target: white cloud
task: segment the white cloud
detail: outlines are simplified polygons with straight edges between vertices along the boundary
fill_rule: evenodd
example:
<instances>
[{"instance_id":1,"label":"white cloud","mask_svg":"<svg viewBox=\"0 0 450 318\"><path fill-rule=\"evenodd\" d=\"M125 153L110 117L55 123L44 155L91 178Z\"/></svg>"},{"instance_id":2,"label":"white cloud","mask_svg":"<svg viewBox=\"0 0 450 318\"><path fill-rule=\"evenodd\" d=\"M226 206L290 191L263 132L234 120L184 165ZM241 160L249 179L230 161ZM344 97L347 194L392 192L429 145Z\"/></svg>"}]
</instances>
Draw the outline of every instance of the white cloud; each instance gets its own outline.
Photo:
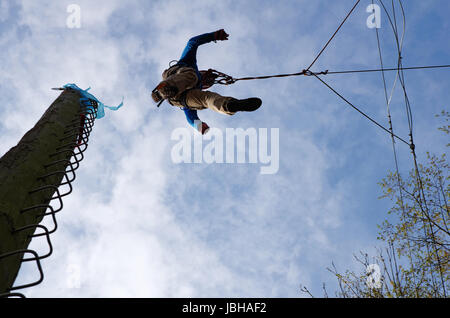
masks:
<instances>
[{"instance_id":1,"label":"white cloud","mask_svg":"<svg viewBox=\"0 0 450 318\"><path fill-rule=\"evenodd\" d=\"M0 101L5 115L0 118L0 153L7 152L37 120L57 94L49 88L72 82L83 88L92 87L91 92L106 104L117 104L125 96L124 107L96 122L86 157L77 173L74 193L66 199L64 210L57 216L61 227L52 237L55 253L43 263L46 277L43 284L25 291L28 296L85 297L216 297L301 296L297 286L302 283L319 292L322 281L332 279L325 269L332 260L348 265L352 253L373 243L373 214L376 204L375 183L393 163L384 158L390 154L389 138L385 137L327 91L316 79L304 77L266 81L236 83L231 87L214 87L218 92L239 97L260 96L265 103L255 114L240 114L230 117L205 111L198 114L213 127L280 127L280 169L277 175L261 176L256 165L223 164L209 165L175 165L170 161L171 131L186 124L183 113L165 104L157 110L148 95L170 60L178 58L189 37L224 27L230 34L230 41L208 44L198 50L200 68L213 67L235 76L257 75L296 71L309 64L348 6L337 4L323 11L323 5L305 1L284 3L275 10L271 4L256 2L226 2L214 3L175 1L146 2L142 1L80 1L83 25L79 30L65 28L66 7L69 2L42 2L23 1L19 20L7 30L1 40L0 65L2 72ZM376 65L376 53L373 41L369 44L355 19L318 62L317 67L354 67ZM326 80L365 106L376 118L384 118L384 108L370 108L372 104L383 105L379 87L363 77L330 77ZM35 270L25 266L18 281L32 280ZM30 28L23 41L16 41L15 34L21 25ZM67 281L74 269L81 288L71 288ZM428 77L428 87L442 94L442 85ZM45 251L43 241L35 241L32 246Z\"/></svg>"}]
</instances>

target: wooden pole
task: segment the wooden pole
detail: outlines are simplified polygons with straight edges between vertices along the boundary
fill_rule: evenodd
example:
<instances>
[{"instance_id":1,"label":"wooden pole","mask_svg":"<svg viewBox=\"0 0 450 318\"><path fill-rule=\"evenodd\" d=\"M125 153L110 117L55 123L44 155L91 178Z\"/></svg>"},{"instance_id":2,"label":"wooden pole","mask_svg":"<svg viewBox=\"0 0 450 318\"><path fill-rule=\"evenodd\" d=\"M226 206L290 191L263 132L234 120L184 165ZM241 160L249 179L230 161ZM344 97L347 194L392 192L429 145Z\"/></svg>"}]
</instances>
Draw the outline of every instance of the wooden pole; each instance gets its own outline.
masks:
<instances>
[{"instance_id":1,"label":"wooden pole","mask_svg":"<svg viewBox=\"0 0 450 318\"><path fill-rule=\"evenodd\" d=\"M80 96L75 90L65 90L51 105L32 129L27 132L15 147L11 148L0 160L0 294L10 292L12 288L22 263L26 259L32 259L36 257L30 252L22 252L27 249L33 235L43 233L42 228L35 226L41 222L44 213L49 212L47 206L50 202L59 205L52 198L57 191L73 153L70 149L74 149L78 137L76 132L80 125L80 115L81 111L79 101ZM45 239L45 235L36 239ZM69 132L67 127L73 127Z\"/></svg>"}]
</instances>

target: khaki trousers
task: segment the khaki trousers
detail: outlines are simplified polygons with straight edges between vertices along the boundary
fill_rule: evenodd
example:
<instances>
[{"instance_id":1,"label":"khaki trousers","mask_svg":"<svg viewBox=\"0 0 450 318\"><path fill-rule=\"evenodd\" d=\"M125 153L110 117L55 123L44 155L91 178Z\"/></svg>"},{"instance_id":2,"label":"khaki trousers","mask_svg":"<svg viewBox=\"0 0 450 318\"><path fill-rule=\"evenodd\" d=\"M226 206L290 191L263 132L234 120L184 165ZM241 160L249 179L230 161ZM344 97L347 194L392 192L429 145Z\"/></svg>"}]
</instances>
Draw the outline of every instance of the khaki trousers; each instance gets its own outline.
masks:
<instances>
[{"instance_id":1,"label":"khaki trousers","mask_svg":"<svg viewBox=\"0 0 450 318\"><path fill-rule=\"evenodd\" d=\"M229 100L234 99L231 97L226 97L211 91L203 91L199 89L192 89L187 92L186 97L186 105L190 108L198 110L204 109L208 108L220 113L229 115L233 115L235 113L228 111L226 106Z\"/></svg>"},{"instance_id":2,"label":"khaki trousers","mask_svg":"<svg viewBox=\"0 0 450 318\"><path fill-rule=\"evenodd\" d=\"M194 69L189 67L174 67L174 68L166 70L162 73L163 81L169 85L177 87L179 93L173 98L169 99L169 101L172 105L180 107L185 107L180 101L183 93L187 90L186 95L186 104L190 109L200 110L208 108L220 113L231 115L235 113L227 110L226 106L229 100L234 99L231 97L226 97L214 92L207 91L203 91L199 89L193 89L196 85L198 81L197 75Z\"/></svg>"}]
</instances>

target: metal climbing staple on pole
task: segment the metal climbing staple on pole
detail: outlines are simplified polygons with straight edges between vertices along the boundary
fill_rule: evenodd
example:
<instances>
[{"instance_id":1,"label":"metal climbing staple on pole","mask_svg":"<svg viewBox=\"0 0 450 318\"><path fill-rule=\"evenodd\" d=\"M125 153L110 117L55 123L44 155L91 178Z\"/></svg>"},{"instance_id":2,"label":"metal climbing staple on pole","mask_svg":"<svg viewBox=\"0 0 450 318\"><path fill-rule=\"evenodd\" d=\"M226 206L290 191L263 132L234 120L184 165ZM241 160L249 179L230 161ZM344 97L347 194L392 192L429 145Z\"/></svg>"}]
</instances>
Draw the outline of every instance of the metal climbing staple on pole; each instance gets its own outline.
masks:
<instances>
[{"instance_id":1,"label":"metal climbing staple on pole","mask_svg":"<svg viewBox=\"0 0 450 318\"><path fill-rule=\"evenodd\" d=\"M84 153L88 146L89 137L97 116L98 104L96 100L83 97L77 90L67 87L51 105L33 128L26 133L16 146L12 148L0 158L0 297L25 297L22 293L15 291L37 285L43 281L44 275L41 260L50 256L53 251L50 235L58 229L56 214L63 209L63 198L72 192L72 183L76 177L75 173L84 157ZM24 262L34 262L39 276L35 281L18 284L14 284L21 266ZM28 247L32 239L38 239L43 236L47 242L48 250L45 254L41 255ZM39 223L47 216L51 221L51 229Z\"/></svg>"}]
</instances>

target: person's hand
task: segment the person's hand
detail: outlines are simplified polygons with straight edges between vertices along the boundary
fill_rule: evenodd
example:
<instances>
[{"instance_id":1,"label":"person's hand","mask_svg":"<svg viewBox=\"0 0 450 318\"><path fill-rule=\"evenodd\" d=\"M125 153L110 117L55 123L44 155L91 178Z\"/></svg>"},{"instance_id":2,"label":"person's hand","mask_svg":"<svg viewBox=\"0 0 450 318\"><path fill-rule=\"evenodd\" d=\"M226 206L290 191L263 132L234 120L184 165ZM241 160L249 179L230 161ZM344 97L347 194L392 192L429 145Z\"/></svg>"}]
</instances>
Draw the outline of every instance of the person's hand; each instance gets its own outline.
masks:
<instances>
[{"instance_id":1,"label":"person's hand","mask_svg":"<svg viewBox=\"0 0 450 318\"><path fill-rule=\"evenodd\" d=\"M224 40L228 40L229 33L228 35L224 30L225 29L219 29L221 30L217 30L214 35L215 35L215 40L219 40L223 41Z\"/></svg>"},{"instance_id":2,"label":"person's hand","mask_svg":"<svg viewBox=\"0 0 450 318\"><path fill-rule=\"evenodd\" d=\"M201 127L200 125L199 129L202 135L206 134L209 130L209 126L204 122L202 122Z\"/></svg>"}]
</instances>

